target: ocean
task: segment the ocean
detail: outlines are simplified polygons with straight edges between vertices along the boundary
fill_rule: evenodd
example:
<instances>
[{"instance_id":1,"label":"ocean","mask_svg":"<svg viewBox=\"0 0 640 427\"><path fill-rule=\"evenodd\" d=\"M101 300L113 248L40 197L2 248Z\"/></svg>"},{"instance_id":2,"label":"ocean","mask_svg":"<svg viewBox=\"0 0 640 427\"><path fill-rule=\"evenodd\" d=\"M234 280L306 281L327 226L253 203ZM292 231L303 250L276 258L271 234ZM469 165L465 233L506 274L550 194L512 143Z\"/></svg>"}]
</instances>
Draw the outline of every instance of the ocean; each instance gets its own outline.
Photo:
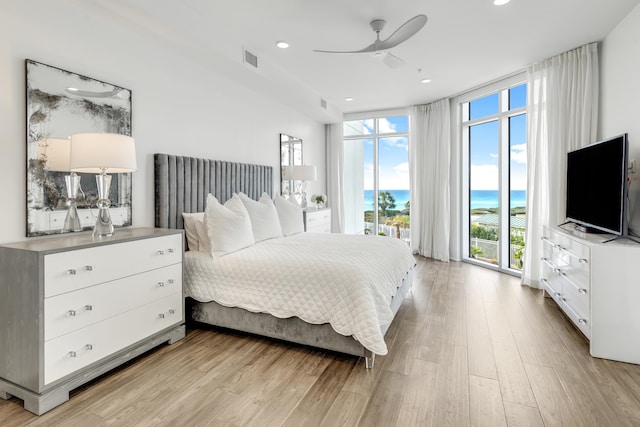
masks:
<instances>
[{"instance_id":1,"label":"ocean","mask_svg":"<svg viewBox=\"0 0 640 427\"><path fill-rule=\"evenodd\" d=\"M471 209L486 208L494 208L498 207L498 190L471 190ZM410 197L410 190L382 190L390 193L394 197L396 206L394 210L400 210L404 209L406 203ZM511 195L510 208L526 206L526 190L511 190ZM373 190L364 190L364 210L373 210Z\"/></svg>"}]
</instances>

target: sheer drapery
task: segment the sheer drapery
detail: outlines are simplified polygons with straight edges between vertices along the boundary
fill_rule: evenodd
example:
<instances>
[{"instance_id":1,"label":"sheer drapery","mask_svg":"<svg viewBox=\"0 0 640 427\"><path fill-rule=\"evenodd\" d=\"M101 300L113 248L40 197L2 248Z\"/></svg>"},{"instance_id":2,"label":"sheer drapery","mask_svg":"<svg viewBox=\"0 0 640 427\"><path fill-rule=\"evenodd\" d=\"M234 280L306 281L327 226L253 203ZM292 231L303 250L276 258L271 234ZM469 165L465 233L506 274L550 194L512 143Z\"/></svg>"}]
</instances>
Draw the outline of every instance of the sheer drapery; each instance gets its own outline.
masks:
<instances>
[{"instance_id":1,"label":"sheer drapery","mask_svg":"<svg viewBox=\"0 0 640 427\"><path fill-rule=\"evenodd\" d=\"M328 204L331 208L332 232L337 233L344 233L344 211L343 188L344 147L343 142L343 130L342 123L325 124L327 176L327 192Z\"/></svg>"},{"instance_id":2,"label":"sheer drapery","mask_svg":"<svg viewBox=\"0 0 640 427\"><path fill-rule=\"evenodd\" d=\"M592 43L532 65L527 69L527 204L526 249L523 266L522 283L534 287L540 287L540 259L542 255L541 237L544 225L558 225L565 220L566 153L596 141L597 134L599 77L597 43Z\"/></svg>"},{"instance_id":3,"label":"sheer drapery","mask_svg":"<svg viewBox=\"0 0 640 427\"><path fill-rule=\"evenodd\" d=\"M410 219L411 239L411 249L415 253L443 261L449 261L450 207L450 147L451 143L450 114L450 104L448 98L426 105L418 105L411 108L409 155L410 189L411 193Z\"/></svg>"}]
</instances>

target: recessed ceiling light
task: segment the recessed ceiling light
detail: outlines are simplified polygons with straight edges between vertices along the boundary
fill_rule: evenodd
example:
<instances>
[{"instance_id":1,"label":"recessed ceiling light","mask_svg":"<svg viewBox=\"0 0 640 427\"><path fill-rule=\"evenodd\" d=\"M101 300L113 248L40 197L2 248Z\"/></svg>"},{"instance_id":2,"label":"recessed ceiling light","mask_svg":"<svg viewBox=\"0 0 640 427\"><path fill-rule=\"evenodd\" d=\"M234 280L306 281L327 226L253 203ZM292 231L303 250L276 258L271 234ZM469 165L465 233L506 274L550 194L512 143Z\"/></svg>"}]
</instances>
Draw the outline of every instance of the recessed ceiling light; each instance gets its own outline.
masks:
<instances>
[{"instance_id":1,"label":"recessed ceiling light","mask_svg":"<svg viewBox=\"0 0 640 427\"><path fill-rule=\"evenodd\" d=\"M431 79L427 78L423 78L421 81L421 83L430 83L431 81Z\"/></svg>"},{"instance_id":2,"label":"recessed ceiling light","mask_svg":"<svg viewBox=\"0 0 640 427\"><path fill-rule=\"evenodd\" d=\"M276 44L277 47L283 49L285 49L289 47L289 43L288 43L285 41L277 41Z\"/></svg>"},{"instance_id":3,"label":"recessed ceiling light","mask_svg":"<svg viewBox=\"0 0 640 427\"><path fill-rule=\"evenodd\" d=\"M68 87L67 90L69 91L76 92L80 89L78 89L74 87Z\"/></svg>"},{"instance_id":4,"label":"recessed ceiling light","mask_svg":"<svg viewBox=\"0 0 640 427\"><path fill-rule=\"evenodd\" d=\"M353 101L353 98L351 97L347 97L346 96L345 101L349 102Z\"/></svg>"},{"instance_id":5,"label":"recessed ceiling light","mask_svg":"<svg viewBox=\"0 0 640 427\"><path fill-rule=\"evenodd\" d=\"M505 5L505 4L509 3L510 0L494 0L493 3L494 5L499 6Z\"/></svg>"}]
</instances>

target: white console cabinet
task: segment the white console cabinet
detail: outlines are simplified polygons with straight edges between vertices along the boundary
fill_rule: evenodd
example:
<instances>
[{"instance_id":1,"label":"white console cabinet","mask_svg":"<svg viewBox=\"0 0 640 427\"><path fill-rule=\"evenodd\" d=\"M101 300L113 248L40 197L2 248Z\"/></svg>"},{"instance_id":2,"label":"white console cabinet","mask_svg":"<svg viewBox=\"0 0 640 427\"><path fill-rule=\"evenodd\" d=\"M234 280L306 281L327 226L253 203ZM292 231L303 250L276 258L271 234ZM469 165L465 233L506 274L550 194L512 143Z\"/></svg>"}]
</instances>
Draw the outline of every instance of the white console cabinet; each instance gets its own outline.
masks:
<instances>
[{"instance_id":1,"label":"white console cabinet","mask_svg":"<svg viewBox=\"0 0 640 427\"><path fill-rule=\"evenodd\" d=\"M627 240L602 243L612 236L599 234L592 235L545 226L543 241L542 280L545 291L551 297L578 328L590 341L590 354L595 357L640 364L640 261L640 244Z\"/></svg>"},{"instance_id":2,"label":"white console cabinet","mask_svg":"<svg viewBox=\"0 0 640 427\"><path fill-rule=\"evenodd\" d=\"M40 415L69 399L69 391L158 345L167 342L172 343L184 337L184 300L182 292L182 274L183 238L181 230L143 229L118 229L112 238L94 239L90 233L74 234L56 238L41 239L0 246L0 398L8 399L12 395L24 400L25 409Z\"/></svg>"}]
</instances>

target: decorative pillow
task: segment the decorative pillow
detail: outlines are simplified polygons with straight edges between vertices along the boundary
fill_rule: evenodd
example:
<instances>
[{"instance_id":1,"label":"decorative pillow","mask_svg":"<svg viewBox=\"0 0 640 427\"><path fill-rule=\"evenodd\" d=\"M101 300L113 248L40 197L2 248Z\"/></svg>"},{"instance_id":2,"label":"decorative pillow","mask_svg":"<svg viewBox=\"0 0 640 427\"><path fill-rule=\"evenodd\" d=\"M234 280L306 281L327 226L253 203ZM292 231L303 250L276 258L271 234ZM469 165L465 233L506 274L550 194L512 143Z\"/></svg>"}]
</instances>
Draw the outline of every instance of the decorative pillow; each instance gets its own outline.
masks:
<instances>
[{"instance_id":1,"label":"decorative pillow","mask_svg":"<svg viewBox=\"0 0 640 427\"><path fill-rule=\"evenodd\" d=\"M204 226L204 212L198 213L189 213L183 212L182 215L184 224L184 228L186 236L188 248L191 251L200 251L200 234L198 229L198 225L201 224L202 229Z\"/></svg>"},{"instance_id":2,"label":"decorative pillow","mask_svg":"<svg viewBox=\"0 0 640 427\"><path fill-rule=\"evenodd\" d=\"M303 214L301 208L294 202L288 200L279 195L276 195L274 202L278 215L283 235L288 236L304 232Z\"/></svg>"},{"instance_id":3,"label":"decorative pillow","mask_svg":"<svg viewBox=\"0 0 640 427\"><path fill-rule=\"evenodd\" d=\"M266 193L263 193L259 201L255 201L243 193L237 193L248 212L251 221L254 239L256 243L265 240L280 237L282 237L282 231L277 211L272 201Z\"/></svg>"},{"instance_id":4,"label":"decorative pillow","mask_svg":"<svg viewBox=\"0 0 640 427\"><path fill-rule=\"evenodd\" d=\"M253 235L250 217L247 211L239 197L236 194L223 205L212 195L208 194L204 220L211 246L211 253L214 258L218 258L228 254L252 245L255 243Z\"/></svg>"}]
</instances>

